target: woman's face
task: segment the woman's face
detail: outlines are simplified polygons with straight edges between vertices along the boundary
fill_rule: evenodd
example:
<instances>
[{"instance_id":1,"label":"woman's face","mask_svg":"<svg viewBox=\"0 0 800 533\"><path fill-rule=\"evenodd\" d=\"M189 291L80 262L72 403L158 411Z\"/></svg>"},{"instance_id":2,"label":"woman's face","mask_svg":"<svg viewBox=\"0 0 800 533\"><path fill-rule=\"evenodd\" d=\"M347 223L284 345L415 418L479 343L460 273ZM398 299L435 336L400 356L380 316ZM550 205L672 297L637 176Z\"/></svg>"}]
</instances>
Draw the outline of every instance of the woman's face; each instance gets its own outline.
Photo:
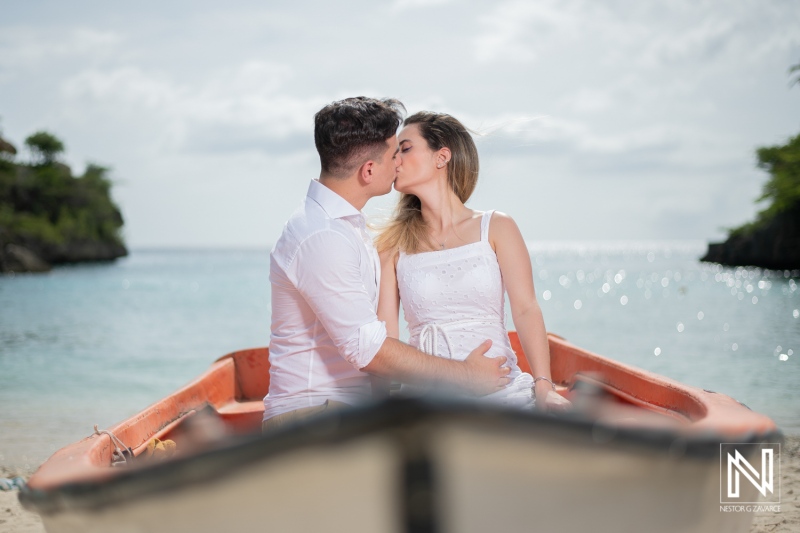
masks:
<instances>
[{"instance_id":1,"label":"woman's face","mask_svg":"<svg viewBox=\"0 0 800 533\"><path fill-rule=\"evenodd\" d=\"M420 134L418 124L412 124L403 128L398 136L400 153L400 164L397 170L397 176L394 187L397 191L413 195L419 186L428 183L437 177L437 152L432 150L425 139Z\"/></svg>"}]
</instances>

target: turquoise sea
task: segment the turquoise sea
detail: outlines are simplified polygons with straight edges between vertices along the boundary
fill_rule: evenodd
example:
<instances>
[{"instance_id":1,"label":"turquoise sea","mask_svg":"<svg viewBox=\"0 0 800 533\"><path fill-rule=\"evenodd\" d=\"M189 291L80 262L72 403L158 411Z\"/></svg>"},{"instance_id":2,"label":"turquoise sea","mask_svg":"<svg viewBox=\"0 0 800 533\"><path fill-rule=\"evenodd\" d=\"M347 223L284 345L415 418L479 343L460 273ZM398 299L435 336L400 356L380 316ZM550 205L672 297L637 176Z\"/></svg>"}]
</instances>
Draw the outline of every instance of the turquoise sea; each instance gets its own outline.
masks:
<instances>
[{"instance_id":1,"label":"turquoise sea","mask_svg":"<svg viewBox=\"0 0 800 533\"><path fill-rule=\"evenodd\" d=\"M204 371L215 358L234 350L268 344L270 317L267 249L259 250L134 250L130 256L110 264L65 266L43 275L0 275L0 465L31 469L64 445L91 434L94 423L104 428L132 415ZM698 242L622 243L545 243L530 246L537 292L548 330L594 352L697 386L732 396L753 409L770 415L786 433L800 434L800 291L789 273L722 267L697 261L706 247Z\"/></svg>"}]
</instances>

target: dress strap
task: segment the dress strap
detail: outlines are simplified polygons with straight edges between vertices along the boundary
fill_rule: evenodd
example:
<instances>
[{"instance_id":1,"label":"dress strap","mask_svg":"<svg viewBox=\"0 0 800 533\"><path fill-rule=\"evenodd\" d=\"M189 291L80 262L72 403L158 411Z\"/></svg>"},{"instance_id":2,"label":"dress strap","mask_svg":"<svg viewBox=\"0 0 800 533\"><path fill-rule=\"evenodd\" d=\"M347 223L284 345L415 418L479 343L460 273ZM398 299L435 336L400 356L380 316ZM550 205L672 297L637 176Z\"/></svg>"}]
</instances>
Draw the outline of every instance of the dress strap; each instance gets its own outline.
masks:
<instances>
[{"instance_id":1,"label":"dress strap","mask_svg":"<svg viewBox=\"0 0 800 533\"><path fill-rule=\"evenodd\" d=\"M495 210L490 210L485 212L482 216L481 223L481 241L488 241L489 236L489 232L490 220Z\"/></svg>"}]
</instances>

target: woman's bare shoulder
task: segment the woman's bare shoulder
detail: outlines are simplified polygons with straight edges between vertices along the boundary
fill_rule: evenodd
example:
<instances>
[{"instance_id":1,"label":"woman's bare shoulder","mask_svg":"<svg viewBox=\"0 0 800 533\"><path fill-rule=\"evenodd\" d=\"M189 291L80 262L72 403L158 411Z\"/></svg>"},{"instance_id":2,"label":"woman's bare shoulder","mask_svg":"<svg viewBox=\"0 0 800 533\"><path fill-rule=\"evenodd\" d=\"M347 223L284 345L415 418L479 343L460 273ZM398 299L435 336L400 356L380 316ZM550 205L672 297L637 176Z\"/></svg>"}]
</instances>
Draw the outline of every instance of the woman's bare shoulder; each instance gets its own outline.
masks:
<instances>
[{"instance_id":1,"label":"woman's bare shoulder","mask_svg":"<svg viewBox=\"0 0 800 533\"><path fill-rule=\"evenodd\" d=\"M491 218L490 237L493 232L495 235L500 234L504 234L511 230L519 231L516 223L512 217L504 212L500 211L494 211Z\"/></svg>"}]
</instances>

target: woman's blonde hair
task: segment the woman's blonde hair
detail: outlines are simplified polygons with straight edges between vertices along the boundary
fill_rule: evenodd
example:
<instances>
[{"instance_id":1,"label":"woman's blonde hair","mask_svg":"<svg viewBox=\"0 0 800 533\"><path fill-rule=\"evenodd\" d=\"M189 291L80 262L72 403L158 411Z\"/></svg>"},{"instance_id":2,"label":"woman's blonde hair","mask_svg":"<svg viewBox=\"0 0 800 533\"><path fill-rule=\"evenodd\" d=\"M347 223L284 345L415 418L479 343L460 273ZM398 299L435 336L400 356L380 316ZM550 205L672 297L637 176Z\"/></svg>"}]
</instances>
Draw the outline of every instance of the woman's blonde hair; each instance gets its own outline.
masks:
<instances>
[{"instance_id":1,"label":"woman's blonde hair","mask_svg":"<svg viewBox=\"0 0 800 533\"><path fill-rule=\"evenodd\" d=\"M475 189L479 173L479 161L477 149L469 131L462 123L450 115L426 111L422 111L408 117L404 122L405 127L417 123L421 135L433 151L446 147L451 151L451 158L446 167L448 184L463 204L467 201ZM427 226L422 217L420 200L416 195L402 193L392 217L377 237L376 246L380 252L395 249L411 254L421 252L432 245Z\"/></svg>"}]
</instances>

